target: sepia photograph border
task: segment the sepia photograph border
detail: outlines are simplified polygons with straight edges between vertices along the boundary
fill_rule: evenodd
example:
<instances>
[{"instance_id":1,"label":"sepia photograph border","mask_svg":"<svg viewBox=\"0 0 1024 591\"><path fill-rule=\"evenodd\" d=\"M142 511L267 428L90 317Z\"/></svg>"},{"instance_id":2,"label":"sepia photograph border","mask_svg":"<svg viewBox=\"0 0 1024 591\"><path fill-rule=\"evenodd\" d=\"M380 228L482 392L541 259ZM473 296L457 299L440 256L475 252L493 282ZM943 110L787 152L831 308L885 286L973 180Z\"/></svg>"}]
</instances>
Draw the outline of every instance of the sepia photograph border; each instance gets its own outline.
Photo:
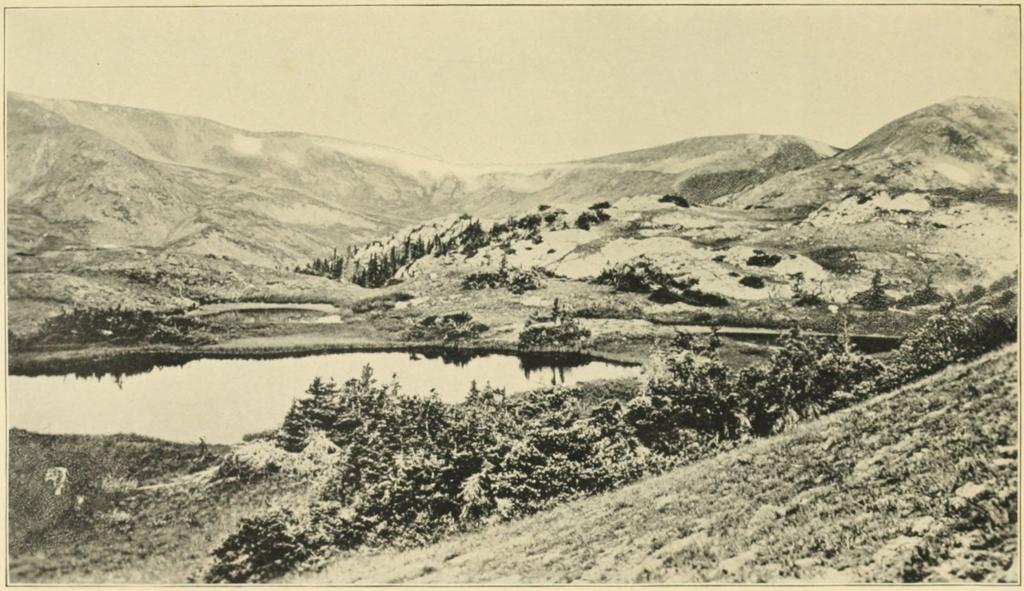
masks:
<instances>
[{"instance_id":1,"label":"sepia photograph border","mask_svg":"<svg viewBox=\"0 0 1024 591\"><path fill-rule=\"evenodd\" d=\"M3 171L6 179L7 163L7 126L6 113L7 91L7 15L9 11L85 11L119 9L150 10L173 9L216 10L267 9L298 10L314 8L361 9L417 7L424 8L485 8L497 10L504 8L615 8L626 10L660 7L680 8L699 7L733 10L755 7L785 8L790 7L812 7L823 11L833 7L861 7L867 9L893 7L1015 7L1017 11L1018 50L1017 61L1018 83L1018 106L1024 103L1024 79L1021 75L1022 17L1024 5L1021 1L951 2L936 1L920 2L851 1L781 2L758 1L744 2L424 2L409 1L338 3L260 1L246 0L236 2L185 2L174 0L141 3L137 1L86 0L54 3L0 0L3 11L3 84L5 108L2 127L4 139ZM855 589L904 587L897 583L883 584L790 585L786 584L714 584L641 584L633 585L611 584L560 584L556 585L522 584L480 585L460 584L424 585L394 584L350 584L328 585L296 584L232 584L231 587L286 588L319 588L332 587L376 589L393 587L443 589L527 589L570 588L630 589L639 587L672 588L712 587L719 589L738 589L762 587L812 589ZM3 242L5 255L0 261L3 274L4 299L0 314L5 328L4 355L4 399L5 433L3 440L3 518L0 523L3 532L4 586L18 588L71 589L125 588L129 589L212 588L222 586L217 584L69 584L11 583L8 550L8 508L9 422L7 412L8 341L6 332L9 297L7 275L7 239ZM919 583L906 586L919 587L949 587L966 589L999 587L1024 588L1024 574L1020 567L1021 518L1018 514L1017 532L1018 548L1018 584L999 584ZM1017 381L1018 459L1024 449L1021 439L1021 412L1020 389L1022 385L1021 352L1017 350ZM7 237L7 185L5 181L3 224ZM1021 196L1022 166L1018 156L1017 191ZM1018 109L1018 148L1022 145L1021 115ZM1021 500L1021 470L1018 462L1018 508ZM1018 236L1024 243L1024 233L1018 219ZM1024 284L1018 277L1018 295ZM1022 253L1018 252L1018 271ZM1021 339L1018 326L1018 345Z\"/></svg>"}]
</instances>

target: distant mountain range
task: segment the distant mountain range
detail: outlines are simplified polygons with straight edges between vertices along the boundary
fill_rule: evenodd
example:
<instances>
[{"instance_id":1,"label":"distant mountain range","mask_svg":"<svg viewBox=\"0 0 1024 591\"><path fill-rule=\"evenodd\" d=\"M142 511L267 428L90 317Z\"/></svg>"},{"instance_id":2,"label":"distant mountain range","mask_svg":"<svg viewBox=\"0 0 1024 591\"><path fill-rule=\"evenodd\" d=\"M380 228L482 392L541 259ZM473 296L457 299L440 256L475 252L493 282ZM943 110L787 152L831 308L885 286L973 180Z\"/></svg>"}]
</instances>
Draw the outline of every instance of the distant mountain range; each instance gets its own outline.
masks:
<instances>
[{"instance_id":1,"label":"distant mountain range","mask_svg":"<svg viewBox=\"0 0 1024 591\"><path fill-rule=\"evenodd\" d=\"M954 200L1002 199L1016 206L1018 114L1011 105L989 99L962 98L934 105L887 124L846 151L795 136L738 135L690 139L658 147L572 162L535 165L482 166L451 164L383 147L300 133L244 131L206 119L96 103L7 94L9 251L36 254L48 251L137 247L156 251L220 256L259 266L288 267L345 246L384 236L402 227L455 213L497 218L536 209L538 205L579 205L645 195L678 194L691 201L741 210L758 209L803 220L825 215L846 199L868 199L879 193L933 192Z\"/></svg>"}]
</instances>

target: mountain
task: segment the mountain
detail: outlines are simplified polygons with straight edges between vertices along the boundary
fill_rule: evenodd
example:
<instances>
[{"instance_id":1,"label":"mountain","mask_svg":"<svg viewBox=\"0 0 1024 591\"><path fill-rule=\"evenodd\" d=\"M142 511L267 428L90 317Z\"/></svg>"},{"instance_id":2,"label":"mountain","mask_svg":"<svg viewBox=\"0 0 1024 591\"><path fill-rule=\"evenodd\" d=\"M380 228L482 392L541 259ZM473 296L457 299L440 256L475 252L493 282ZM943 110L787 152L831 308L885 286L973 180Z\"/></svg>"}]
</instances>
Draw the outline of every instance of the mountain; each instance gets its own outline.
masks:
<instances>
[{"instance_id":1,"label":"mountain","mask_svg":"<svg viewBox=\"0 0 1024 591\"><path fill-rule=\"evenodd\" d=\"M1008 196L1017 192L1018 132L1018 113L1011 104L994 99L962 97L921 109L887 124L835 157L805 168L776 176L756 186L720 197L715 203L725 206L744 208L796 208L808 211L828 202L836 202L848 197L863 199L885 192L894 197L905 192L928 192L949 195L969 200L980 195Z\"/></svg>"},{"instance_id":2,"label":"mountain","mask_svg":"<svg viewBox=\"0 0 1024 591\"><path fill-rule=\"evenodd\" d=\"M265 265L288 264L342 244L359 241L434 213L419 210L419 185L386 168L348 158L331 148L316 149L305 140L302 160L292 160L291 138L248 134L207 120L87 103L30 99L11 94L8 98L8 182L10 225L9 245L14 250L49 250L55 247L110 248L137 246L203 254L226 255L241 261Z\"/></svg>"},{"instance_id":3,"label":"mountain","mask_svg":"<svg viewBox=\"0 0 1024 591\"><path fill-rule=\"evenodd\" d=\"M462 165L446 163L393 149L314 135L246 131L201 118L86 102L39 98L9 93L8 120L10 248L34 252L55 249L142 247L200 254L224 255L256 265L289 266L348 244L362 242L409 224L452 213L468 212L497 218L548 203L581 203L639 195L684 192L699 203L749 187L780 174L810 166L834 154L836 149L796 137L747 135L691 139L659 147L567 163L531 165Z\"/></svg>"},{"instance_id":4,"label":"mountain","mask_svg":"<svg viewBox=\"0 0 1024 591\"><path fill-rule=\"evenodd\" d=\"M291 270L337 251L347 257L346 279L375 266L370 288L392 279L418 284L426 291L451 290L457 275L498 266L501 259L524 270L534 267L578 283L592 280L610 266L644 256L669 273L698 281L700 291L759 306L789 301L806 281L831 301L842 302L868 287L875 272L883 272L891 296L904 297L930 282L948 294L987 284L1018 269L1017 113L1010 105L989 99L961 98L927 107L889 123L846 151L794 136L738 135L689 139L667 145L570 162L527 165L468 165L447 163L398 150L315 135L245 131L205 119L124 107L8 94L8 279L26 319L34 321L67 305L94 305L109 301L164 309L195 302L267 297L304 302L317 293L328 300L349 298L350 282L296 275ZM442 241L443 256L424 257L424 247ZM603 222L595 212L605 202ZM750 263L766 257L777 264Z\"/></svg>"}]
</instances>

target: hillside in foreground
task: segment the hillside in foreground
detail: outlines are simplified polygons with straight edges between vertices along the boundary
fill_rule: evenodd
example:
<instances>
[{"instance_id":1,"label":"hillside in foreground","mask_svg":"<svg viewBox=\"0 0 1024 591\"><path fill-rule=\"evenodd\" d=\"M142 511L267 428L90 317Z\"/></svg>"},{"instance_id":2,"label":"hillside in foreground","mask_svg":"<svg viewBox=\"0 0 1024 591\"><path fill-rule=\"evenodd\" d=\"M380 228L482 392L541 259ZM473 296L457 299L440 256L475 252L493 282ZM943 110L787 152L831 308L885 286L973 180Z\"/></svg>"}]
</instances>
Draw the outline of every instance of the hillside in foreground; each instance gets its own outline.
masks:
<instances>
[{"instance_id":1,"label":"hillside in foreground","mask_svg":"<svg viewBox=\"0 0 1024 591\"><path fill-rule=\"evenodd\" d=\"M499 524L419 550L345 556L319 573L296 576L285 581L322 584L677 583L719 582L828 583L871 582L1019 582L1019 562L1016 532L1018 486L1017 347L1013 345L964 365L955 365L927 379L773 437L608 494L571 503L518 522Z\"/></svg>"}]
</instances>

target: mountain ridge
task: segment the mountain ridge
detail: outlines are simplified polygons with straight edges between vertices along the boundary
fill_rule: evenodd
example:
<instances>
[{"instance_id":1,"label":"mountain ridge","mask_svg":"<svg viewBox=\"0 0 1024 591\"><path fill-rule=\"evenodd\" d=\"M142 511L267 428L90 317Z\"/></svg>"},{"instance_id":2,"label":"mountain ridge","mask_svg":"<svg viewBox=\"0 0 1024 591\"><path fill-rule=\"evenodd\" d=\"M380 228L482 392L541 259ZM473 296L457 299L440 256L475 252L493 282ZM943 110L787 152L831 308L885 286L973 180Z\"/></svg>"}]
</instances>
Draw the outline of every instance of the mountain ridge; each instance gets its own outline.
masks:
<instances>
[{"instance_id":1,"label":"mountain ridge","mask_svg":"<svg viewBox=\"0 0 1024 591\"><path fill-rule=\"evenodd\" d=\"M687 139L665 145L570 162L533 165L457 165L382 146L289 131L251 132L206 118L91 102L43 98L12 92L6 97L9 116L8 140L15 165L7 177L15 228L8 241L15 250L34 250L42 245L10 240L22 235L18 220L29 217L54 228L46 234L66 246L113 246L180 247L181 239L159 241L169 228L196 228L190 249L219 255L225 241L239 244L242 252L228 254L250 263L276 266L292 264L336 246L342 247L437 217L466 212L499 218L547 202L579 203L597 198L612 199L645 193L673 192L681 187L713 198L744 183L759 182L781 172L808 166L832 152L821 144L793 136L737 135ZM242 217L256 216L265 228L280 221L283 230L257 247L245 236L248 227L234 227L224 215L214 224L199 209L224 208ZM139 189L150 198L152 211L145 211L139 199L129 203ZM293 243L275 254L266 250L274 242ZM211 242L203 238L216 231L222 238ZM136 186L124 181L137 177Z\"/></svg>"}]
</instances>

